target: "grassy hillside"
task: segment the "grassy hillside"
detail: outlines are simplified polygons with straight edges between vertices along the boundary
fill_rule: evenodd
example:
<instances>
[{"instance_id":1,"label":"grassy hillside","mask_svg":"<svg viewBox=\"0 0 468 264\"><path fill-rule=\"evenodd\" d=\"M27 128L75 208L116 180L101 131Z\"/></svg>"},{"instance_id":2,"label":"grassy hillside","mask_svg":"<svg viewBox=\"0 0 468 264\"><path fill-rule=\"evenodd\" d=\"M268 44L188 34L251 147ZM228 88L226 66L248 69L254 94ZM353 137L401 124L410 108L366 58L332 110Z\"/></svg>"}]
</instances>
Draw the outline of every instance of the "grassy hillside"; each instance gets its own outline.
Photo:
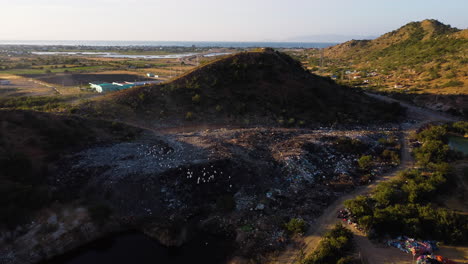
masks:
<instances>
[{"instance_id":1,"label":"grassy hillside","mask_svg":"<svg viewBox=\"0 0 468 264\"><path fill-rule=\"evenodd\" d=\"M93 115L104 116L108 118L124 118L170 122L176 120L192 120L206 122L219 122L264 123L288 126L301 126L313 123L358 122L394 120L401 112L401 108L397 105L382 104L364 95L338 85L330 79L311 74L302 67L300 63L285 54L268 50L257 52L244 52L215 61L194 70L173 81L160 85L137 87L109 95L102 99L82 106L78 111Z\"/></svg>"},{"instance_id":2,"label":"grassy hillside","mask_svg":"<svg viewBox=\"0 0 468 264\"><path fill-rule=\"evenodd\" d=\"M467 40L464 34L458 29L443 24L436 20L425 20L420 22L412 22L394 31L385 34L374 40L353 40L325 49L325 56L332 58L345 59L355 63L365 62L369 61L370 64L379 63L376 65L395 67L399 63L407 63L413 65L430 61L447 56L451 58L456 55L461 55L467 48Z\"/></svg>"},{"instance_id":3,"label":"grassy hillside","mask_svg":"<svg viewBox=\"0 0 468 264\"><path fill-rule=\"evenodd\" d=\"M396 30L383 35L375 40L354 40L326 49L324 53L327 60L327 69L321 69L326 73L337 76L345 82L357 85L362 85L379 90L392 90L392 92L427 93L450 94L468 94L468 35L467 30L460 30L443 24L436 20L425 20L420 22L412 22ZM343 76L347 70L357 71Z\"/></svg>"}]
</instances>

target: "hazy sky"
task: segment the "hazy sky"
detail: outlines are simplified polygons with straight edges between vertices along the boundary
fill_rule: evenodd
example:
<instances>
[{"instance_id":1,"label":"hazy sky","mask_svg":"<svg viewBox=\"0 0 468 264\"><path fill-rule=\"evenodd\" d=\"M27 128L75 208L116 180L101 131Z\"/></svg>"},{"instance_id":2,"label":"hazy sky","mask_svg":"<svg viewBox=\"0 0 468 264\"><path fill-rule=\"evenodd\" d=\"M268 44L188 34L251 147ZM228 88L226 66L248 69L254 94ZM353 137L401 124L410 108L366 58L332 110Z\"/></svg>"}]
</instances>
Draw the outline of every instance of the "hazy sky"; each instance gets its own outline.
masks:
<instances>
[{"instance_id":1,"label":"hazy sky","mask_svg":"<svg viewBox=\"0 0 468 264\"><path fill-rule=\"evenodd\" d=\"M444 23L463 29L468 28L468 0L246 0L0 0L0 39L5 40L167 40L208 41L282 41L301 36L324 34L353 35L379 35L395 29L409 22L432 18L437 19Z\"/></svg>"}]
</instances>

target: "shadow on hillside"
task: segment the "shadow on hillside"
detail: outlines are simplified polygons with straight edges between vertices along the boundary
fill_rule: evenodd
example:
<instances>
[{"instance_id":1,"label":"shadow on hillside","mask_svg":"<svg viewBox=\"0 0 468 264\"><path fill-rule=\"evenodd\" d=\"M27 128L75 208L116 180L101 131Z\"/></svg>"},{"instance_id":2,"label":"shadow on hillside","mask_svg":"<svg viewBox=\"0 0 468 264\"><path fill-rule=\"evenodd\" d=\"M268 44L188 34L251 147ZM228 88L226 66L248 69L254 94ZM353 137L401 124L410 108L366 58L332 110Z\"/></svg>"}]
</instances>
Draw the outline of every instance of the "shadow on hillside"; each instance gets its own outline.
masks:
<instances>
[{"instance_id":1,"label":"shadow on hillside","mask_svg":"<svg viewBox=\"0 0 468 264\"><path fill-rule=\"evenodd\" d=\"M464 118L468 118L468 95L464 94L451 94L447 95L437 94L431 94L427 93L417 94L390 93L389 93L385 93L383 94L394 98L411 103L421 107L423 107L438 111L443 112L457 116L460 116Z\"/></svg>"}]
</instances>

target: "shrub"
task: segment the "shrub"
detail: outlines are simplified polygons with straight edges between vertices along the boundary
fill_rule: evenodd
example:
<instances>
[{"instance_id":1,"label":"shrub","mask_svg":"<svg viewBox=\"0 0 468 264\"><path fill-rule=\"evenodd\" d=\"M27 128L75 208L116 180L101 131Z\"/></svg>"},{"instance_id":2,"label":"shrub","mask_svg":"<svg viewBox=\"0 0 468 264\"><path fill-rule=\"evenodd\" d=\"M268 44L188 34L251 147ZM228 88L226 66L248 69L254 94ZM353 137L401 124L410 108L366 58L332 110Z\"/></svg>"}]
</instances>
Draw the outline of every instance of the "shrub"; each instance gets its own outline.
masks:
<instances>
[{"instance_id":1,"label":"shrub","mask_svg":"<svg viewBox=\"0 0 468 264\"><path fill-rule=\"evenodd\" d=\"M435 207L430 204L439 193L443 193L448 180L448 176L452 173L452 168L445 161L453 158L447 146L443 141L448 133L445 126L433 126L421 132L415 136L422 141L423 145L415 150L415 158L423 167L419 169L413 169L404 171L399 174L397 179L379 184L370 197L359 196L352 200L346 201L345 205L351 212L357 223L368 230L373 230L373 234L378 236L389 235L393 236L404 235L425 239L432 239L439 240L449 243L468 243L468 216L445 209ZM456 125L457 129L464 129L465 124L461 123Z\"/></svg>"},{"instance_id":2,"label":"shrub","mask_svg":"<svg viewBox=\"0 0 468 264\"><path fill-rule=\"evenodd\" d=\"M335 148L339 151L341 152L348 153L359 153L363 152L366 148L366 145L359 140L358 139L354 139L347 137L340 137L334 141Z\"/></svg>"},{"instance_id":3,"label":"shrub","mask_svg":"<svg viewBox=\"0 0 468 264\"><path fill-rule=\"evenodd\" d=\"M434 140L438 140L442 141L447 133L447 129L443 126L432 126L420 132L416 135L416 138L420 141Z\"/></svg>"},{"instance_id":4,"label":"shrub","mask_svg":"<svg viewBox=\"0 0 468 264\"><path fill-rule=\"evenodd\" d=\"M292 234L301 234L305 232L307 227L307 224L303 219L299 218L292 218L289 222L285 224L285 227L288 232Z\"/></svg>"},{"instance_id":5,"label":"shrub","mask_svg":"<svg viewBox=\"0 0 468 264\"><path fill-rule=\"evenodd\" d=\"M423 165L427 165L432 162L433 163L438 163L447 161L450 153L450 149L448 145L444 144L441 140L429 140L424 142L422 146L418 148L414 149L414 154L416 159L419 164Z\"/></svg>"},{"instance_id":6,"label":"shrub","mask_svg":"<svg viewBox=\"0 0 468 264\"><path fill-rule=\"evenodd\" d=\"M195 94L192 98L192 102L197 103L199 103L201 99L201 96L199 94Z\"/></svg>"},{"instance_id":7,"label":"shrub","mask_svg":"<svg viewBox=\"0 0 468 264\"><path fill-rule=\"evenodd\" d=\"M457 132L463 135L468 134L468 122L464 121L461 121L453 123L452 128Z\"/></svg>"},{"instance_id":8,"label":"shrub","mask_svg":"<svg viewBox=\"0 0 468 264\"><path fill-rule=\"evenodd\" d=\"M194 116L195 115L191 112L187 112L185 116L185 119L188 120L193 120Z\"/></svg>"},{"instance_id":9,"label":"shrub","mask_svg":"<svg viewBox=\"0 0 468 264\"><path fill-rule=\"evenodd\" d=\"M358 164L361 169L365 170L369 170L371 167L373 163L372 158L372 156L368 155L363 155L365 156L361 156L358 160Z\"/></svg>"},{"instance_id":10,"label":"shrub","mask_svg":"<svg viewBox=\"0 0 468 264\"><path fill-rule=\"evenodd\" d=\"M401 163L400 162L400 156L398 152L386 149L382 152L381 156L384 160L397 164Z\"/></svg>"},{"instance_id":11,"label":"shrub","mask_svg":"<svg viewBox=\"0 0 468 264\"><path fill-rule=\"evenodd\" d=\"M441 88L452 87L457 87L461 86L460 87L464 85L465 84L461 81L453 80L451 80L445 83L440 86Z\"/></svg>"},{"instance_id":12,"label":"shrub","mask_svg":"<svg viewBox=\"0 0 468 264\"><path fill-rule=\"evenodd\" d=\"M320 242L316 250L309 256L302 261L302 264L337 263L349 263L349 258L345 257L349 254L353 247L353 240L352 242L353 235L351 231L344 227L340 224L336 224L333 229L326 233L322 240Z\"/></svg>"}]
</instances>

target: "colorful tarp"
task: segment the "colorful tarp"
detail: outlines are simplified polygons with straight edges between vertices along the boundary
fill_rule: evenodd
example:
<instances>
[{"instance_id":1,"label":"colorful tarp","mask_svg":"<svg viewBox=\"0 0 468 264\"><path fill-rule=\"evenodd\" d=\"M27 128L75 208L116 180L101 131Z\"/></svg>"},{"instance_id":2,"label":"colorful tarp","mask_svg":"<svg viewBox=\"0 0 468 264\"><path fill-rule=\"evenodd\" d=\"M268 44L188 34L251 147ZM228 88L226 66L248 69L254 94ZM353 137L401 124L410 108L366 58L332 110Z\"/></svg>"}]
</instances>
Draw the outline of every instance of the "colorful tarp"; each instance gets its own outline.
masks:
<instances>
[{"instance_id":1,"label":"colorful tarp","mask_svg":"<svg viewBox=\"0 0 468 264\"><path fill-rule=\"evenodd\" d=\"M435 255L422 255L417 258L417 264L456 264L456 263L450 260L439 255L433 256Z\"/></svg>"},{"instance_id":2,"label":"colorful tarp","mask_svg":"<svg viewBox=\"0 0 468 264\"><path fill-rule=\"evenodd\" d=\"M408 237L403 236L401 237L396 238L398 239L386 241L388 245L391 246L395 247L407 253L409 253L413 254L413 256L425 255L426 254L432 254L436 249L437 251L437 246L435 241L418 241L412 238L408 238Z\"/></svg>"}]
</instances>

